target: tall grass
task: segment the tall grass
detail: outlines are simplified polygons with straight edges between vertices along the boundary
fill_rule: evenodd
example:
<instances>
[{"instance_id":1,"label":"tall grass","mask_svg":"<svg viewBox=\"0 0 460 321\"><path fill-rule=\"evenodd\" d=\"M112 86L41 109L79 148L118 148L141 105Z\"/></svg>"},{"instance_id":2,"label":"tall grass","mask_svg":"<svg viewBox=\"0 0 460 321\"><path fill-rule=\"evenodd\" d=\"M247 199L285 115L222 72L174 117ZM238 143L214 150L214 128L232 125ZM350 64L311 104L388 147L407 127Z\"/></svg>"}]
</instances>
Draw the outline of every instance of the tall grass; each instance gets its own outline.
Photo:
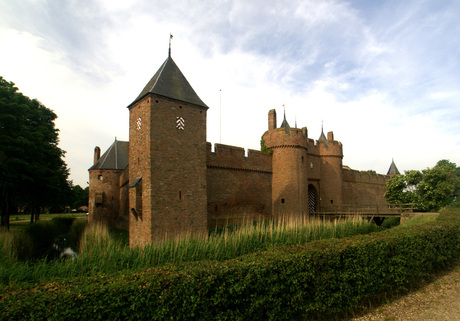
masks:
<instances>
[{"instance_id":1,"label":"tall grass","mask_svg":"<svg viewBox=\"0 0 460 321\"><path fill-rule=\"evenodd\" d=\"M235 230L225 229L221 233L213 232L208 236L194 237L187 233L172 240L166 238L161 242L147 245L143 247L129 248L113 238L108 229L101 225L91 225L87 226L79 242L79 255L72 260L48 260L44 259L24 262L17 258L7 250L14 247L14 242L9 236L0 238L1 262L0 280L3 285L19 282L31 282L44 281L56 278L68 278L104 274L120 273L126 270L137 270L169 264L205 260L212 260L221 261L238 257L245 254L268 249L275 246L301 244L320 239L339 238L378 231L379 227L368 223L359 218L342 221L325 222L317 219L313 220L292 217L274 222L262 222L241 224ZM8 257L8 264L3 263L3 258Z\"/></svg>"}]
</instances>

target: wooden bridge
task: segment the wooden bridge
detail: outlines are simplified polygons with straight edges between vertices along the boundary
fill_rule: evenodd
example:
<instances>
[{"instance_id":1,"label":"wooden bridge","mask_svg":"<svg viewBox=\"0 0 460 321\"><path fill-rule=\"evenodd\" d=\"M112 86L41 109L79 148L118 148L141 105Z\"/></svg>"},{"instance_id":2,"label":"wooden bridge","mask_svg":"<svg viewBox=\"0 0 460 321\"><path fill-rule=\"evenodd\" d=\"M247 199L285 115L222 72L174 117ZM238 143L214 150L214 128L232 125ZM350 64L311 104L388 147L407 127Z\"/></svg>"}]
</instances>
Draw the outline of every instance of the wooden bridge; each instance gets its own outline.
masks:
<instances>
[{"instance_id":1,"label":"wooden bridge","mask_svg":"<svg viewBox=\"0 0 460 321\"><path fill-rule=\"evenodd\" d=\"M401 217L405 215L413 213L414 204L410 203L411 204L389 204L367 205L351 205L347 204L341 205L333 205L319 206L316 212L309 214L315 216L324 218L328 217L330 218L341 219L349 217L357 216L365 218L369 220L374 220L376 224L380 226L386 217Z\"/></svg>"}]
</instances>

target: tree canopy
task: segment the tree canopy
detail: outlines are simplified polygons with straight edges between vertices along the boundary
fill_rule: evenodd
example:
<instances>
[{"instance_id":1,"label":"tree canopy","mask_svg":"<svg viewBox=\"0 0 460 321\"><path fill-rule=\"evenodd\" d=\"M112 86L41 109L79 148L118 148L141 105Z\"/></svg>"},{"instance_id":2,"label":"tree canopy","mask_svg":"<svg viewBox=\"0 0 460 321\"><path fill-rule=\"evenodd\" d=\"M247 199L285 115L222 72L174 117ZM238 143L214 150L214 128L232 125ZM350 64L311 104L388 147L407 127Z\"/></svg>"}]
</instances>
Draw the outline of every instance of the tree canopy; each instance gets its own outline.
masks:
<instances>
[{"instance_id":1,"label":"tree canopy","mask_svg":"<svg viewBox=\"0 0 460 321\"><path fill-rule=\"evenodd\" d=\"M81 186L77 185L76 186L72 186L72 201L71 205L72 209L77 209L82 206L88 206L89 191L89 187L86 187L84 190Z\"/></svg>"},{"instance_id":2,"label":"tree canopy","mask_svg":"<svg viewBox=\"0 0 460 321\"><path fill-rule=\"evenodd\" d=\"M6 81L0 76L0 201L1 225L8 227L9 223L9 215L16 212L18 207L29 207L37 216L40 207L56 205L70 195L70 186L67 180L69 172L63 158L65 152L57 146L59 141L58 135L59 131L55 126L54 120L58 117L53 111L47 108L36 99L31 99L19 92L14 83Z\"/></svg>"},{"instance_id":3,"label":"tree canopy","mask_svg":"<svg viewBox=\"0 0 460 321\"><path fill-rule=\"evenodd\" d=\"M414 209L418 211L437 211L442 207L448 205L457 200L460 192L460 168L456 164L446 160L440 160L433 168L429 168L421 171L413 170L405 171L405 175L394 175L387 183L385 197L388 203L393 204L414 203Z\"/></svg>"}]
</instances>

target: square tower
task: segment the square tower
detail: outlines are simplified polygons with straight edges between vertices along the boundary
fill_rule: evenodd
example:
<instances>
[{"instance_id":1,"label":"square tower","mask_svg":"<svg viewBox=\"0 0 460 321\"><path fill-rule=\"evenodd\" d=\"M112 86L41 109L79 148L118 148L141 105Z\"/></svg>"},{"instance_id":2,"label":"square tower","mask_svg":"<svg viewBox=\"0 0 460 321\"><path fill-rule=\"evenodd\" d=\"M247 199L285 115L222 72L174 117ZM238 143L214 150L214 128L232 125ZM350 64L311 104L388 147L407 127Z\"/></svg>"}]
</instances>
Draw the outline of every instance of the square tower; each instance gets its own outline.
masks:
<instances>
[{"instance_id":1,"label":"square tower","mask_svg":"<svg viewBox=\"0 0 460 321\"><path fill-rule=\"evenodd\" d=\"M197 95L170 56L169 56L133 103L129 107L129 134L130 138L129 153L129 170L130 246L142 245L187 234L205 234L207 229L206 159L206 113L208 108Z\"/></svg>"}]
</instances>

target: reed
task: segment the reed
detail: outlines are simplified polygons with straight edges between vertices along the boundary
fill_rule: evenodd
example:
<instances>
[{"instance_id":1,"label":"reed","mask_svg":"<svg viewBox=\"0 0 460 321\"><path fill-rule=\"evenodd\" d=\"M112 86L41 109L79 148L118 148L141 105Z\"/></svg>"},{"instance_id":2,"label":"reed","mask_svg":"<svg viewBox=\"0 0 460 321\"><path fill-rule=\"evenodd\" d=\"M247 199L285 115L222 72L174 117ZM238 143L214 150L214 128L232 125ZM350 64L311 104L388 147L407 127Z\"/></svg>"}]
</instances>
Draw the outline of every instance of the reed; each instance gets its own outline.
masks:
<instances>
[{"instance_id":1,"label":"reed","mask_svg":"<svg viewBox=\"0 0 460 321\"><path fill-rule=\"evenodd\" d=\"M300 217L282 217L275 221L246 222L233 229L225 228L221 233L213 232L208 236L194 237L188 231L173 239L169 239L166 235L163 241L142 247L130 248L115 239L104 225L88 225L83 233L79 243L79 255L72 260L52 260L20 261L8 250L14 247L14 241L7 237L3 241L0 249L2 257L8 257L9 264L0 263L1 268L0 279L3 284L9 284L17 282L31 282L44 281L56 278L69 278L87 276L98 274L112 274L121 273L126 270L138 270L170 264L205 260L210 261L223 261L258 251L263 251L275 246L302 244L316 240L334 238L341 238L353 235L373 232L379 230L374 224L370 224L359 218L355 218L344 221L325 222L318 219L308 219Z\"/></svg>"}]
</instances>

